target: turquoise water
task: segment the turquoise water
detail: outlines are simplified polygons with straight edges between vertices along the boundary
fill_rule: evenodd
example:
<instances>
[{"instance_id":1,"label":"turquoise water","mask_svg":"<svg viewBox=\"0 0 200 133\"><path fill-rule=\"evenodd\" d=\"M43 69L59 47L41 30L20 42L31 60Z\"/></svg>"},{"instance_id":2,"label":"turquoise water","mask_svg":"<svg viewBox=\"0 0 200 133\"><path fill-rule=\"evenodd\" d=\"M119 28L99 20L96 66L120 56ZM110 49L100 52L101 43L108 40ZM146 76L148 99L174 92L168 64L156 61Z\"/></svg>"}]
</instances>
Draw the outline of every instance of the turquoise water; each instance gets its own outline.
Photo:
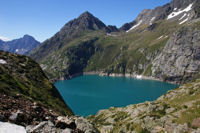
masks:
<instances>
[{"instance_id":1,"label":"turquoise water","mask_svg":"<svg viewBox=\"0 0 200 133\"><path fill-rule=\"evenodd\" d=\"M178 87L175 85L163 82L156 81L150 80L141 80L132 78L120 77L103 77L96 75L85 75L83 76L77 77L70 80L60 81L56 82L55 85L64 99L65 101L76 115L85 116L95 114L101 109L106 109L113 106L116 107L122 107L131 104L141 103L142 102L155 100L164 93L171 89Z\"/></svg>"}]
</instances>

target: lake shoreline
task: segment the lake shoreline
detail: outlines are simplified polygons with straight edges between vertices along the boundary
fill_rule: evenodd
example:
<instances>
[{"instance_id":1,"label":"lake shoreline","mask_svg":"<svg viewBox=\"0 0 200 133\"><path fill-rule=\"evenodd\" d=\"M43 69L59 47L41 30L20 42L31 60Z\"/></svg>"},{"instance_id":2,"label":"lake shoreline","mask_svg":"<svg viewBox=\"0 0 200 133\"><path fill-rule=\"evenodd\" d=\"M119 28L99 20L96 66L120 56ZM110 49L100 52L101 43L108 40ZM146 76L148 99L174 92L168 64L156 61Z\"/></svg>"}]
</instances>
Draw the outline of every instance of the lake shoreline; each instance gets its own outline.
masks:
<instances>
[{"instance_id":1,"label":"lake shoreline","mask_svg":"<svg viewBox=\"0 0 200 133\"><path fill-rule=\"evenodd\" d=\"M144 80L152 80L157 81L164 82L176 85L180 85L175 82L166 81L150 76L139 75L129 74L128 73L124 74L114 73L110 73L110 74L98 71L91 71L89 72L85 72L79 73L72 75L68 78L63 78L50 80L54 83L53 84L58 81L69 80L73 78L85 75L97 75L101 76L116 77L121 77L134 78Z\"/></svg>"},{"instance_id":2,"label":"lake shoreline","mask_svg":"<svg viewBox=\"0 0 200 133\"><path fill-rule=\"evenodd\" d=\"M121 77L134 78L144 80L142 79L147 80L151 80L163 82L167 82L168 83L177 85L178 84L174 82L164 81L160 79L150 76L139 75L129 74L128 73L124 74L114 73L109 73L111 74L100 72L92 71L90 72L83 72L82 76L83 75L94 75L95 74L101 76L117 77Z\"/></svg>"}]
</instances>

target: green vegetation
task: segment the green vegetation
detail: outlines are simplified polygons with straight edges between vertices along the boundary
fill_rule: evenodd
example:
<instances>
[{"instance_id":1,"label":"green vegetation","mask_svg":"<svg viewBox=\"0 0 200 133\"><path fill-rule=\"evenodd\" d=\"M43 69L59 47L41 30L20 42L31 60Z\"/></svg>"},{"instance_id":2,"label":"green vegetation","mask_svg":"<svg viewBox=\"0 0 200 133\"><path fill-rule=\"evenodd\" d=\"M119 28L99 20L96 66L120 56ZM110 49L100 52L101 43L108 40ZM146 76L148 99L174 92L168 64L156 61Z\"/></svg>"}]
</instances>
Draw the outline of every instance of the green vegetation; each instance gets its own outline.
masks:
<instances>
[{"instance_id":1,"label":"green vegetation","mask_svg":"<svg viewBox=\"0 0 200 133\"><path fill-rule=\"evenodd\" d=\"M45 75L40 66L31 59L27 57L0 51L0 59L6 60L7 64L1 64L0 67L0 93L4 93L8 95L15 96L18 94L22 94L24 97L29 99L33 101L39 102L45 106L49 107L57 112L61 114L72 115L72 114L71 110L67 107L59 94L59 93L52 83L51 83Z\"/></svg>"}]
</instances>

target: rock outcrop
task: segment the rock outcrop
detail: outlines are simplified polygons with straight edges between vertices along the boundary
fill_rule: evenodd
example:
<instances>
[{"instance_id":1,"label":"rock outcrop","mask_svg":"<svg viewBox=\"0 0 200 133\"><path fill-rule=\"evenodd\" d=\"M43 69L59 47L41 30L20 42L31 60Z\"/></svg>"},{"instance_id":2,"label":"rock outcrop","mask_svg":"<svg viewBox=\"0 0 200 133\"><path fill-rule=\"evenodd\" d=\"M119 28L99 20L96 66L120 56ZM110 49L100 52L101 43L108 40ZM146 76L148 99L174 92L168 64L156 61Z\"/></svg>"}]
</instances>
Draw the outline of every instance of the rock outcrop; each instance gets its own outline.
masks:
<instances>
[{"instance_id":1,"label":"rock outcrop","mask_svg":"<svg viewBox=\"0 0 200 133\"><path fill-rule=\"evenodd\" d=\"M56 121L52 122L50 121L44 121L42 122L37 125L30 125L26 127L26 129L27 133L98 133L98 132L90 122L86 119L82 117L69 117L59 116Z\"/></svg>"},{"instance_id":2,"label":"rock outcrop","mask_svg":"<svg viewBox=\"0 0 200 133\"><path fill-rule=\"evenodd\" d=\"M177 83L182 83L190 81L194 76L198 76L199 75L200 67L200 44L199 46L200 38L200 30L195 29L186 27L183 27L177 32L173 34L167 43L161 54L156 57L152 64L153 64L152 69L152 76L156 77L157 78L162 79L165 81L171 81Z\"/></svg>"}]
</instances>

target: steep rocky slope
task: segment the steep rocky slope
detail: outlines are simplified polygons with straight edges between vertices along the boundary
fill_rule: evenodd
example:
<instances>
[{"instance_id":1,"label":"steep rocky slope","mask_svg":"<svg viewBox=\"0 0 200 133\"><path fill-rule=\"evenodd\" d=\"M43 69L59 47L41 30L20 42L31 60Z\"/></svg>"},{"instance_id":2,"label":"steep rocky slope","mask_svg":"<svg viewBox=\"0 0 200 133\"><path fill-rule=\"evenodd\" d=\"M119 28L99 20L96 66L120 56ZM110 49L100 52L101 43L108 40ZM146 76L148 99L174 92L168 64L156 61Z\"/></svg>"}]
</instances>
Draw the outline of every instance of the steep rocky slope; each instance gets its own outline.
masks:
<instances>
[{"instance_id":1,"label":"steep rocky slope","mask_svg":"<svg viewBox=\"0 0 200 133\"><path fill-rule=\"evenodd\" d=\"M157 78L162 79L166 81L170 81L177 82L181 81L182 83L190 81L191 79L195 77L195 78L199 77L200 67L200 36L199 21L198 24L188 24L187 26L183 27L173 34L169 40L161 53L154 60L152 64L152 75Z\"/></svg>"},{"instance_id":2,"label":"steep rocky slope","mask_svg":"<svg viewBox=\"0 0 200 133\"><path fill-rule=\"evenodd\" d=\"M68 23L57 33L51 38L42 43L41 45L31 52L30 56L39 63L47 75L52 80L67 79L84 72L89 72L93 71L110 75L120 74L123 75L142 75L149 76L163 80L179 83L182 83L193 79L193 75L198 75L199 68L195 68L188 65L186 70L185 67L178 67L183 64L167 64L160 69L156 64L163 62L157 58L161 57L169 60L167 54L164 54L166 50L180 53L176 55L177 60L183 53L179 52L187 52L184 50L172 50L174 44L181 43L180 49L186 47L191 44L193 49L198 48L198 39L199 25L199 0L174 0L170 3L152 10L145 10L139 14L137 18L132 22L123 26L119 30L112 26L107 26L94 16L87 12L84 13L77 18ZM192 56L198 56L199 52L198 50L192 50L191 56L186 61L186 56L181 57L187 64L192 63L188 61L191 59L197 63L200 59ZM167 71L162 70L170 65L175 65L177 70L173 75L167 74ZM189 30L185 30L185 32L179 32L179 36L175 37L175 33L186 27L188 28L198 26L193 33ZM189 34L195 34L194 39L186 43L182 43L179 41L189 40L192 38ZM180 76L185 78L179 78ZM174 39L178 37L179 39Z\"/></svg>"},{"instance_id":3,"label":"steep rocky slope","mask_svg":"<svg viewBox=\"0 0 200 133\"><path fill-rule=\"evenodd\" d=\"M163 6L158 7L152 10L150 9L146 9L141 12L135 20L129 23L124 24L120 29L122 31L131 31L130 29L139 23L142 24L146 24L150 25L159 20L164 20L166 19L170 21L175 21L180 23L184 21L182 20L186 20L185 22L189 20L194 19L199 17L199 0L172 0L171 2Z\"/></svg>"},{"instance_id":4,"label":"steep rocky slope","mask_svg":"<svg viewBox=\"0 0 200 133\"><path fill-rule=\"evenodd\" d=\"M48 79L38 64L28 57L11 53L0 51L0 132L5 133L9 132L24 133L28 132L29 133L47 133L52 132L60 133L73 132L77 133L90 132L97 132L93 125L89 121L82 117L75 117L69 107L65 104L56 88L54 86Z\"/></svg>"},{"instance_id":5,"label":"steep rocky slope","mask_svg":"<svg viewBox=\"0 0 200 133\"><path fill-rule=\"evenodd\" d=\"M107 132L120 133L118 132L126 133L137 132L146 133L150 132L154 133L161 132L175 133L192 132L196 133L200 132L200 81L199 79L194 82L185 84L174 90L168 92L156 100L152 102L147 102L139 104L134 105L130 105L126 107L120 108L111 107L110 109L104 110L99 111L96 115L87 117L92 120L98 130L103 133Z\"/></svg>"},{"instance_id":6,"label":"steep rocky slope","mask_svg":"<svg viewBox=\"0 0 200 133\"><path fill-rule=\"evenodd\" d=\"M59 94L59 93L52 83L47 78L38 64L28 57L9 53L7 52L0 51L0 92L1 94L5 94L11 96L21 95L25 98L31 99L33 101L38 102L44 105L45 106L53 108L53 110L57 111L58 113L71 115L72 114L71 110L67 107Z\"/></svg>"},{"instance_id":7,"label":"steep rocky slope","mask_svg":"<svg viewBox=\"0 0 200 133\"><path fill-rule=\"evenodd\" d=\"M32 36L28 35L24 35L22 38L11 40L13 41L8 41L4 42L0 41L0 50L7 51L13 53L21 54L24 55L28 54L31 50L37 47L40 43L41 42L36 41Z\"/></svg>"}]
</instances>

